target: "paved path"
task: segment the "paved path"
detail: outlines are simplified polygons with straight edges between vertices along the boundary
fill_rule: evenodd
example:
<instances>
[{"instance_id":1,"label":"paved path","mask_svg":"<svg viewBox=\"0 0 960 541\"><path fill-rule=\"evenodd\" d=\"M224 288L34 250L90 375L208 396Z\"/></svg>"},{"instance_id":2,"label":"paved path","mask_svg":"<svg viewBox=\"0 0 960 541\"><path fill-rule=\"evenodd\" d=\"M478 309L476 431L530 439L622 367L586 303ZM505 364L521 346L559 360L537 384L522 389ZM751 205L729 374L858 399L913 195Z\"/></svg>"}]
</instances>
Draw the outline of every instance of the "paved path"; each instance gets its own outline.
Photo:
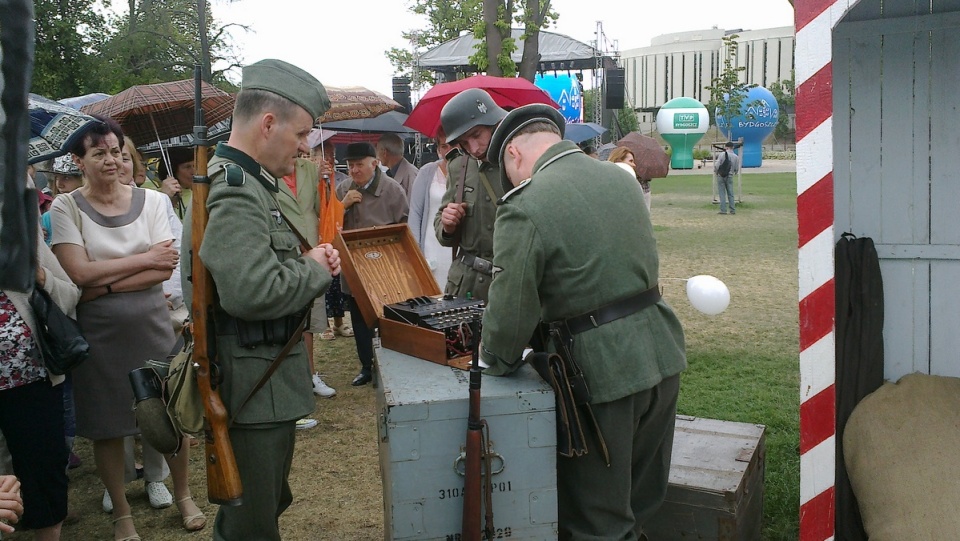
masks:
<instances>
[{"instance_id":1,"label":"paved path","mask_svg":"<svg viewBox=\"0 0 960 541\"><path fill-rule=\"evenodd\" d=\"M796 172L796 160L776 160L764 159L760 168L742 168L743 174L773 173ZM707 162L707 165L702 169L695 168L701 162L697 161L694 168L689 170L671 169L669 176L682 175L695 175L708 174L712 173L713 162Z\"/></svg>"}]
</instances>

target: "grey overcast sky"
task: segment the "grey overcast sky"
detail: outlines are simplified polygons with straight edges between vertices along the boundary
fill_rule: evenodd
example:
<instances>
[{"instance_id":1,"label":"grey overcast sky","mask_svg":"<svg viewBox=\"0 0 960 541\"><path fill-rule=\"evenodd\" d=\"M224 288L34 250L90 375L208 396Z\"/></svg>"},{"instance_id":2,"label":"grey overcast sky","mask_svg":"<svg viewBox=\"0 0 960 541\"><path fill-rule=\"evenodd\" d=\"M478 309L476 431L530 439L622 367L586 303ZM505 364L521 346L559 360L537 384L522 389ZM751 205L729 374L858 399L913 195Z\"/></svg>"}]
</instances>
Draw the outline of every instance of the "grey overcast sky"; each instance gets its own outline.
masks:
<instances>
[{"instance_id":1,"label":"grey overcast sky","mask_svg":"<svg viewBox=\"0 0 960 541\"><path fill-rule=\"evenodd\" d=\"M212 0L213 16L222 23L237 23L249 25L251 32L235 32L235 41L246 64L265 58L280 58L304 68L325 84L333 86L364 86L390 95L393 69L384 54L390 47L408 47L401 35L401 31L426 27L426 20L410 12L408 0ZM615 42L620 51L649 45L651 38L661 34L712 28L752 30L793 25L793 10L788 0L733 0L726 2L707 0L640 1L636 0L552 0L552 7L560 15L556 23L547 29L589 44L596 40L597 22L601 21L604 37L601 48L610 50ZM116 10L125 10L126 0L113 0ZM239 72L233 78L239 81Z\"/></svg>"}]
</instances>

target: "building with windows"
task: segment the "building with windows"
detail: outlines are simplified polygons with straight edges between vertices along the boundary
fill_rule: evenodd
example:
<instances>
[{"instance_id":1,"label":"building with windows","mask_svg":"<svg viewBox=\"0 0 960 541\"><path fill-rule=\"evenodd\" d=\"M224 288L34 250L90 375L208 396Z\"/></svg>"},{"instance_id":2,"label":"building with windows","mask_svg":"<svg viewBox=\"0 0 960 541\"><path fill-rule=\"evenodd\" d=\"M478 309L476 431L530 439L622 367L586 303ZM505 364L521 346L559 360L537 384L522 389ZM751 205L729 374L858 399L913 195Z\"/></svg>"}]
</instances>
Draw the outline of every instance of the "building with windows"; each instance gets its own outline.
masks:
<instances>
[{"instance_id":1,"label":"building with windows","mask_svg":"<svg viewBox=\"0 0 960 541\"><path fill-rule=\"evenodd\" d=\"M735 66L746 68L741 73L743 81L766 87L776 82L792 79L794 66L795 34L793 26L758 30L739 30L711 29L667 34L655 37L650 46L622 51L620 63L625 70L625 90L627 104L637 110L641 125L655 122L656 111L666 102L676 97L691 97L705 104L710 102L710 84L723 70L725 58L723 36L736 34Z\"/></svg>"}]
</instances>

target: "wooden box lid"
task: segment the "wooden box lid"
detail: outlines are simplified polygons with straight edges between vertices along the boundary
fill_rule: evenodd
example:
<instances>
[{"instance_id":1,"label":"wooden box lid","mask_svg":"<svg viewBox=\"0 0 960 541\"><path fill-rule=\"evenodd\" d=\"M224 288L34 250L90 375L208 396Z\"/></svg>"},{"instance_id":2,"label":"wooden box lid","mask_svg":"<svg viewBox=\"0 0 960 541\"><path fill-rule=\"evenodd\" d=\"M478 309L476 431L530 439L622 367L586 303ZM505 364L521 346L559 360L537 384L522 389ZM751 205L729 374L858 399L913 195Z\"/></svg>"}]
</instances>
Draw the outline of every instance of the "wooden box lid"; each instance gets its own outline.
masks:
<instances>
[{"instance_id":1,"label":"wooden box lid","mask_svg":"<svg viewBox=\"0 0 960 541\"><path fill-rule=\"evenodd\" d=\"M349 286L367 325L371 328L376 326L383 314L383 307L415 297L440 295L441 291L427 263L406 224L391 225L342 231L335 238L333 244L340 254L342 275Z\"/></svg>"}]
</instances>

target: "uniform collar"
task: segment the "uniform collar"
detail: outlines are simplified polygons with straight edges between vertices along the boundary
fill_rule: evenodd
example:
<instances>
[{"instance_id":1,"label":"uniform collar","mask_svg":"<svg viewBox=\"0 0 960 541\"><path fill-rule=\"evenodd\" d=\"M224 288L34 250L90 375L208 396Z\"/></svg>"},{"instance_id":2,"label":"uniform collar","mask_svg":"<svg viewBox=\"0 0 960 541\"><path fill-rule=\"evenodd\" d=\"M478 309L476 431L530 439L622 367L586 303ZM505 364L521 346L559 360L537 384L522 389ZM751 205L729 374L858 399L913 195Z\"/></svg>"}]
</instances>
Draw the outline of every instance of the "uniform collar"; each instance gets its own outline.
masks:
<instances>
[{"instance_id":1,"label":"uniform collar","mask_svg":"<svg viewBox=\"0 0 960 541\"><path fill-rule=\"evenodd\" d=\"M569 140L562 140L547 149L544 153L535 163L533 169L533 176L550 166L558 160L568 155L583 151L575 143Z\"/></svg>"},{"instance_id":2,"label":"uniform collar","mask_svg":"<svg viewBox=\"0 0 960 541\"><path fill-rule=\"evenodd\" d=\"M216 148L215 155L234 162L239 165L248 173L254 176L265 188L274 193L278 193L280 190L277 179L262 167L262 165L249 155L238 149L231 147L222 141Z\"/></svg>"}]
</instances>

